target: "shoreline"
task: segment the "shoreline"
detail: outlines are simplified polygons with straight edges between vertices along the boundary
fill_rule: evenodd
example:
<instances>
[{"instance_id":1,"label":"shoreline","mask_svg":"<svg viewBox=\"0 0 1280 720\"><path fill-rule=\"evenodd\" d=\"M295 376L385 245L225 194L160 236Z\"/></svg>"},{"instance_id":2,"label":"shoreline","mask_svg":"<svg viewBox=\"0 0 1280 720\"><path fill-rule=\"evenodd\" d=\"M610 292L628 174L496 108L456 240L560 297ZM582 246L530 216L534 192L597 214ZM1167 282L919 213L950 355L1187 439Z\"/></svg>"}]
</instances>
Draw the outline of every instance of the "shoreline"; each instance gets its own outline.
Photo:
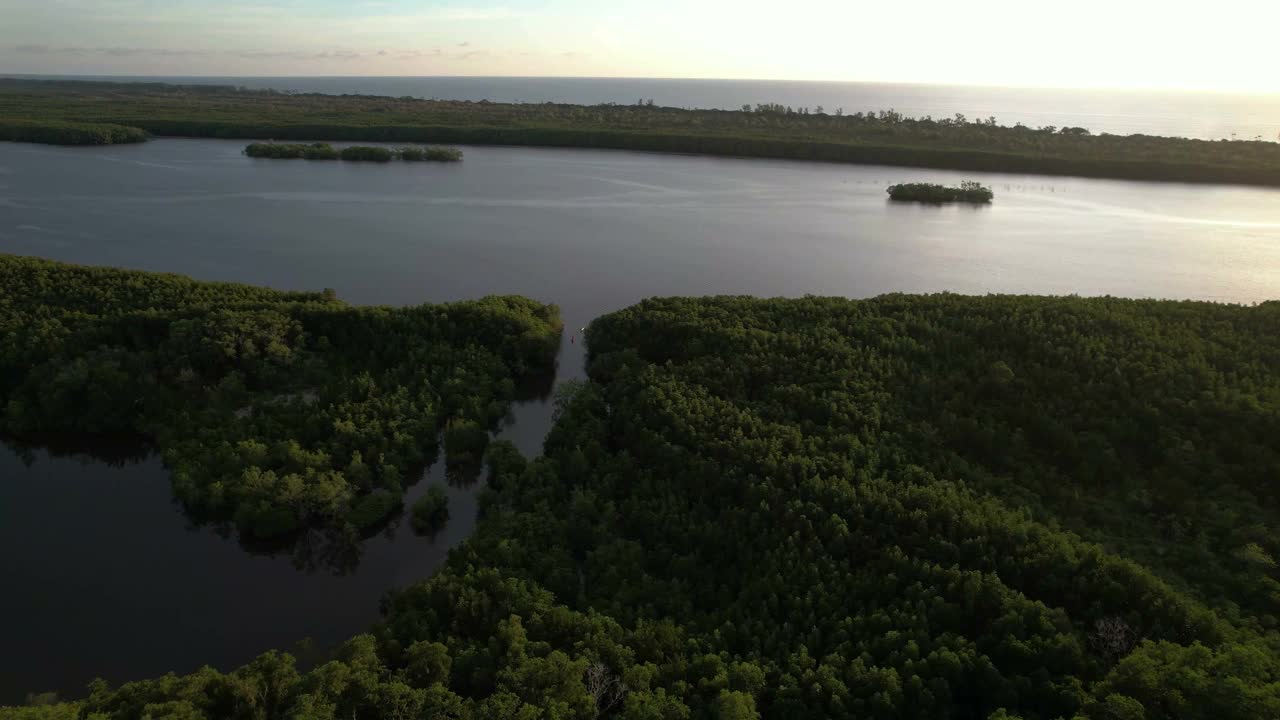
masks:
<instances>
[{"instance_id":1,"label":"shoreline","mask_svg":"<svg viewBox=\"0 0 1280 720\"><path fill-rule=\"evenodd\" d=\"M387 142L536 147L574 147L729 157L816 161L836 163L1168 182L1280 187L1280 144L1264 141L1210 141L1140 135L1093 135L1083 128L1000 126L993 120L909 118L892 111L835 115L768 104L736 111L679 109L645 105L576 105L438 101L361 95L292 94L203 86L0 80L0 124L20 122L106 124L137 128L153 136L306 142Z\"/></svg>"}]
</instances>

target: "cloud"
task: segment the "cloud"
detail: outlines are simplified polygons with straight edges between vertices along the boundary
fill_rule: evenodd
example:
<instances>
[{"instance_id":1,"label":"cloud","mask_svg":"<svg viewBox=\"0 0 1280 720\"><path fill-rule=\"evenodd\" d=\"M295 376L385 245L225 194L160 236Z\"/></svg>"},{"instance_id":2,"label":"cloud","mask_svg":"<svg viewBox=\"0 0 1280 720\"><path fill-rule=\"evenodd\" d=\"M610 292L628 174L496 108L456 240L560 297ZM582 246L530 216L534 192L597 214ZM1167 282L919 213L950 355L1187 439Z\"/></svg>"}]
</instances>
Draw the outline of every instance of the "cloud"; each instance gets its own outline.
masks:
<instances>
[{"instance_id":1,"label":"cloud","mask_svg":"<svg viewBox=\"0 0 1280 720\"><path fill-rule=\"evenodd\" d=\"M488 21L514 19L522 17L526 14L499 7L501 8L458 8L424 13L420 15L442 20L461 21Z\"/></svg>"},{"instance_id":2,"label":"cloud","mask_svg":"<svg viewBox=\"0 0 1280 720\"><path fill-rule=\"evenodd\" d=\"M303 32L324 33L338 30L355 35L394 33L424 33L447 30L456 34L463 25L480 25L531 18L529 13L519 12L504 8L439 8L404 12L369 12L362 15L337 19L325 17L289 18L280 20L296 30Z\"/></svg>"},{"instance_id":3,"label":"cloud","mask_svg":"<svg viewBox=\"0 0 1280 720\"><path fill-rule=\"evenodd\" d=\"M503 7L485 7L479 0L471 7L414 7L401 1L356 3L357 12L335 9L335 4L305 0L222 0L215 11L204 2L164 0L0 0L0 40L57 41L53 38L78 38L67 45L94 43L100 38L172 37L189 35L197 28L205 38L228 38L244 43L269 43L285 34L298 38L331 38L337 42L342 37L404 37L414 33L448 32L456 38L462 27L531 17L530 13ZM6 9L10 3L40 5L42 10L20 11L16 19ZM38 29L39 35L5 33L5 25Z\"/></svg>"},{"instance_id":4,"label":"cloud","mask_svg":"<svg viewBox=\"0 0 1280 720\"><path fill-rule=\"evenodd\" d=\"M164 57L178 57L209 56L210 52L190 49L133 47L54 47L46 45L27 44L15 46L14 50L19 53L41 55L61 55L76 56L93 55L111 57L137 57L141 56Z\"/></svg>"},{"instance_id":5,"label":"cloud","mask_svg":"<svg viewBox=\"0 0 1280 720\"><path fill-rule=\"evenodd\" d=\"M102 62L131 59L145 64L162 59L199 58L215 63L220 60L268 62L313 63L320 65L426 61L449 63L469 63L487 60L500 61L517 57L576 58L586 54L574 51L554 53L520 52L514 48L507 52L477 48L470 40L443 46L412 48L381 47L363 48L340 47L286 48L193 49L187 48L130 46L58 46L28 43L10 47L17 54L44 58L43 63L50 63L49 57L79 58L81 62Z\"/></svg>"},{"instance_id":6,"label":"cloud","mask_svg":"<svg viewBox=\"0 0 1280 720\"><path fill-rule=\"evenodd\" d=\"M115 47L109 48L94 48L91 52L117 57L140 56L177 57L200 56L208 56L210 52L191 49L157 48Z\"/></svg>"},{"instance_id":7,"label":"cloud","mask_svg":"<svg viewBox=\"0 0 1280 720\"><path fill-rule=\"evenodd\" d=\"M378 51L377 55L383 57L390 57L395 60L404 61L425 58L435 58L443 56L442 50L438 48L432 48L430 49L394 49L390 50L384 49Z\"/></svg>"},{"instance_id":8,"label":"cloud","mask_svg":"<svg viewBox=\"0 0 1280 720\"><path fill-rule=\"evenodd\" d=\"M590 53L586 52L572 50L570 51L550 52L528 51L522 51L517 54L518 57L529 57L548 58L552 59L556 58L569 59L590 57Z\"/></svg>"},{"instance_id":9,"label":"cloud","mask_svg":"<svg viewBox=\"0 0 1280 720\"><path fill-rule=\"evenodd\" d=\"M313 50L287 49L277 50L238 50L216 51L174 48L136 47L56 47L45 45L26 44L13 47L15 52L31 55L62 56L82 56L117 58L144 57L171 58L176 57L235 57L245 59L275 59L341 61L358 60L375 55L384 57L393 54L397 57L422 55L422 51L406 50L368 52L344 48Z\"/></svg>"},{"instance_id":10,"label":"cloud","mask_svg":"<svg viewBox=\"0 0 1280 720\"><path fill-rule=\"evenodd\" d=\"M367 53L347 49L317 50L255 50L233 51L226 54L246 59L280 59L303 60L330 60L347 61L356 60L366 57ZM384 50L376 54L385 54Z\"/></svg>"},{"instance_id":11,"label":"cloud","mask_svg":"<svg viewBox=\"0 0 1280 720\"><path fill-rule=\"evenodd\" d=\"M324 60L331 59L344 61L357 60L365 56L358 51L344 50L333 50L331 51L323 51L313 54L311 58Z\"/></svg>"}]
</instances>

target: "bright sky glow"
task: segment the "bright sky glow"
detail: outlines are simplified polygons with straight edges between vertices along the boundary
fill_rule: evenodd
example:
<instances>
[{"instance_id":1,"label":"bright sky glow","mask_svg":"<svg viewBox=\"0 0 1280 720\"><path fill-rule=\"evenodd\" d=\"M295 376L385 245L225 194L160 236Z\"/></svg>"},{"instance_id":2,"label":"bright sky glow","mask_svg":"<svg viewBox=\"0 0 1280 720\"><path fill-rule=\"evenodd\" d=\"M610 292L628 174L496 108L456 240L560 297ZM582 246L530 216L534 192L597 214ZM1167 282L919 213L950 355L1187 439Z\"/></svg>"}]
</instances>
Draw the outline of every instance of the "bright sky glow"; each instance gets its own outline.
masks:
<instances>
[{"instance_id":1,"label":"bright sky glow","mask_svg":"<svg viewBox=\"0 0 1280 720\"><path fill-rule=\"evenodd\" d=\"M529 0L442 0L0 0L0 73L164 75L472 75L690 77L913 82L1070 87L1121 87L1280 92L1280 0L1071 0L895 1L891 0Z\"/></svg>"}]
</instances>

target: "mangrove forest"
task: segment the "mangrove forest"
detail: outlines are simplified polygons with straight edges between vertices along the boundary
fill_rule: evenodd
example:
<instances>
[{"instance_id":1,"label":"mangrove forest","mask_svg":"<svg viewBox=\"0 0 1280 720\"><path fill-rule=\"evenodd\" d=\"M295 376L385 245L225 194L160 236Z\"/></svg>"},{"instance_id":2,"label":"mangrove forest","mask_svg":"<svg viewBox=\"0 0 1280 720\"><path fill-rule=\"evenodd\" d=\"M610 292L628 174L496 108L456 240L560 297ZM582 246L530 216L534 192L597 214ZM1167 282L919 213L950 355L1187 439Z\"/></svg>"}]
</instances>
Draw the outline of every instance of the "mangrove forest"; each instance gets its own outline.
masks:
<instances>
[{"instance_id":1,"label":"mangrove forest","mask_svg":"<svg viewBox=\"0 0 1280 720\"><path fill-rule=\"evenodd\" d=\"M519 381L552 368L561 332L558 308L517 297L491 297L475 301L401 308L348 306L329 292L284 292L235 284L198 282L181 276L59 264L32 258L0 255L0 424L0 433L19 436L38 434L129 434L147 438L163 454L177 499L197 518L232 523L246 536L276 538L310 526L364 533L399 511L404 491L437 456L440 432L465 425L484 437L506 414ZM458 453L468 461L476 451L474 438Z\"/></svg>"},{"instance_id":2,"label":"mangrove forest","mask_svg":"<svg viewBox=\"0 0 1280 720\"><path fill-rule=\"evenodd\" d=\"M449 518L448 499L444 489L438 485L432 485L427 491L412 507L411 522L415 531L419 533L432 533L442 528Z\"/></svg>"},{"instance_id":3,"label":"mangrove forest","mask_svg":"<svg viewBox=\"0 0 1280 720\"><path fill-rule=\"evenodd\" d=\"M326 160L364 161L385 163L394 160L413 162L460 162L463 156L462 151L455 148L437 147L405 147L392 149L370 146L350 146L337 150L327 143L260 143L249 144L243 151L246 156L257 158Z\"/></svg>"},{"instance_id":4,"label":"mangrove forest","mask_svg":"<svg viewBox=\"0 0 1280 720\"><path fill-rule=\"evenodd\" d=\"M990 204L994 197L993 190L974 181L962 181L959 186L947 186L938 184L918 183L895 184L888 188L887 192L891 200L899 202L914 202L930 204L962 203L975 204Z\"/></svg>"},{"instance_id":5,"label":"mangrove forest","mask_svg":"<svg viewBox=\"0 0 1280 720\"><path fill-rule=\"evenodd\" d=\"M912 118L890 110L819 112L767 103L732 111L670 108L650 104L585 106L548 103L515 104L348 95L294 94L229 87L0 79L0 122L110 123L137 128L154 135L295 141L475 144L603 148L1021 173L1147 180L1280 186L1280 143L1260 141L1211 141L1142 135L1095 135L1082 128L1002 126L993 118Z\"/></svg>"},{"instance_id":6,"label":"mangrove forest","mask_svg":"<svg viewBox=\"0 0 1280 720\"><path fill-rule=\"evenodd\" d=\"M1280 306L1017 296L891 295L870 299L656 298L595 320L587 330L589 380L563 384L543 456L526 460L507 442L479 449L474 427L506 397L492 388L542 361L556 327L551 309L511 298L405 310L347 308L332 298L8 259L3 295L7 421L22 427L135 426L160 435L179 484L255 514L281 504L280 487L311 488L309 478L343 476L315 507L346 513L354 489L393 486L381 464L395 464L449 418L448 447L485 457L489 478L476 531L433 578L389 594L380 623L306 667L285 651L268 652L241 667L91 686L70 703L44 697L28 708L0 710L3 720L71 718L362 718L714 720L768 719L1135 720L1159 718L1241 720L1280 717L1280 382ZM426 530L441 507L438 493L414 510ZM305 406L284 396L310 388L321 398ZM204 437L208 455L183 444L193 432ZM253 423L269 412L279 436ZM359 451L364 470L341 472Z\"/></svg>"}]
</instances>

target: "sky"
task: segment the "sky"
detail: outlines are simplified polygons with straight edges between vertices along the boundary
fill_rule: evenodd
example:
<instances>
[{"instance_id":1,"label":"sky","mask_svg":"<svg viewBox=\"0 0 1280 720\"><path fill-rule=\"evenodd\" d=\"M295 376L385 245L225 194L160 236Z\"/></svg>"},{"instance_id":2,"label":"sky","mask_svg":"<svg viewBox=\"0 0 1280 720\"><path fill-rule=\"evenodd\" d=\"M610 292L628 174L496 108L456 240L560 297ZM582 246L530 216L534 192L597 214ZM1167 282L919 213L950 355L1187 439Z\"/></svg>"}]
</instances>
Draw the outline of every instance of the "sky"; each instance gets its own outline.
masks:
<instances>
[{"instance_id":1,"label":"sky","mask_svg":"<svg viewBox=\"0 0 1280 720\"><path fill-rule=\"evenodd\" d=\"M901 82L1024 86L1188 89L1280 93L1279 0L997 0L967 1L759 0L264 0L0 0L0 73L119 75L414 75L684 77Z\"/></svg>"}]
</instances>

